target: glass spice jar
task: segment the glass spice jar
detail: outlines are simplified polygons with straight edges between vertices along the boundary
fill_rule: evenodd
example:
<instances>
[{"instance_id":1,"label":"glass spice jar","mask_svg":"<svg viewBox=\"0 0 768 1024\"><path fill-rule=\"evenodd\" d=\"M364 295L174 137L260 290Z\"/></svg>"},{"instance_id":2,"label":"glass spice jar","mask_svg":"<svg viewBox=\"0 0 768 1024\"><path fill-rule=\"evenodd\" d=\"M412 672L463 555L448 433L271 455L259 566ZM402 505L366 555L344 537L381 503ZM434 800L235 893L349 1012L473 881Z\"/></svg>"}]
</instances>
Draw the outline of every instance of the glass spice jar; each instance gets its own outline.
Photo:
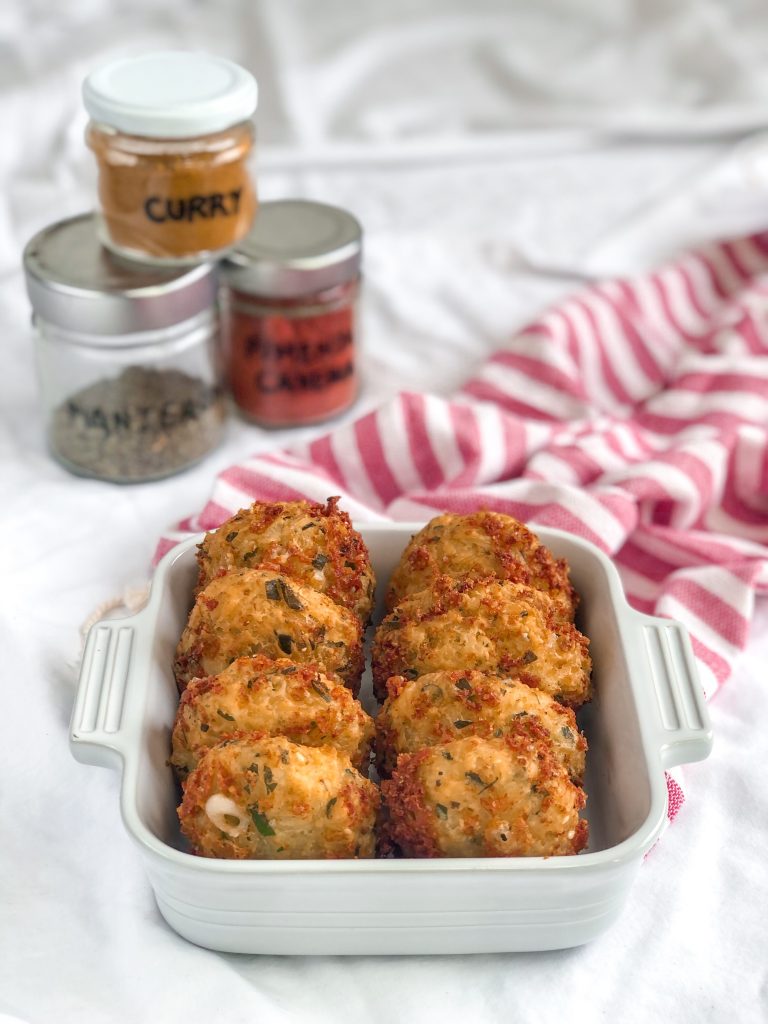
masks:
<instances>
[{"instance_id":1,"label":"glass spice jar","mask_svg":"<svg viewBox=\"0 0 768 1024\"><path fill-rule=\"evenodd\" d=\"M257 83L248 71L225 59L192 52L160 52L114 61L88 75L83 86L83 100L91 119L86 132L86 142L97 158L102 240L114 252L144 262L184 264L198 263L220 255L246 235L256 214L256 195L248 164L254 141L252 118L257 102Z\"/></svg>"},{"instance_id":2,"label":"glass spice jar","mask_svg":"<svg viewBox=\"0 0 768 1024\"><path fill-rule=\"evenodd\" d=\"M220 266L224 295L225 348L229 382L236 405L244 416L267 427L304 425L322 421L344 411L353 403L358 389L355 358L356 310L360 281L362 234L360 224L350 213L333 206L305 200L281 200L262 204L254 228Z\"/></svg>"},{"instance_id":3,"label":"glass spice jar","mask_svg":"<svg viewBox=\"0 0 768 1024\"><path fill-rule=\"evenodd\" d=\"M24 253L24 267L36 332L35 352L50 451L68 469L77 474L121 483L151 480L169 476L197 462L223 439L227 404L221 378L215 267L204 264L191 269L143 267L120 260L100 245L94 214L86 214L48 226L28 243Z\"/></svg>"}]
</instances>

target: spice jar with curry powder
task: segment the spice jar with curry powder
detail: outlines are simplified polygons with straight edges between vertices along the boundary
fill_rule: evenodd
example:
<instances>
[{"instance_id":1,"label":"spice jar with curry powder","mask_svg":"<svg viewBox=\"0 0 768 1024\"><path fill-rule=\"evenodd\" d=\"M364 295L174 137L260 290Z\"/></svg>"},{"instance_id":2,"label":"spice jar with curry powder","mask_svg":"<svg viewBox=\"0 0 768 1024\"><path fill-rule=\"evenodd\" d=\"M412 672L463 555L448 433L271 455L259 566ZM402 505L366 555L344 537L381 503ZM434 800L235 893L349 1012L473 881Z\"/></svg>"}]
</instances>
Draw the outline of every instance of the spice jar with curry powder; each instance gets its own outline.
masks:
<instances>
[{"instance_id":1,"label":"spice jar with curry powder","mask_svg":"<svg viewBox=\"0 0 768 1024\"><path fill-rule=\"evenodd\" d=\"M293 199L262 203L254 228L220 265L223 286L224 342L230 389L242 415L264 426L277 427L311 424L331 417L349 408L357 394L357 380L355 356L356 311L360 280L362 233L358 220L344 209L316 202Z\"/></svg>"},{"instance_id":2,"label":"spice jar with curry powder","mask_svg":"<svg viewBox=\"0 0 768 1024\"><path fill-rule=\"evenodd\" d=\"M254 219L257 203L248 163L254 141L252 118L257 102L257 84L249 72L226 59L190 52L161 52L115 61L91 73L84 82L82 97L91 119L85 137L97 160L102 242L120 255L143 262L163 264L193 264L220 256L246 235Z\"/></svg>"}]
</instances>

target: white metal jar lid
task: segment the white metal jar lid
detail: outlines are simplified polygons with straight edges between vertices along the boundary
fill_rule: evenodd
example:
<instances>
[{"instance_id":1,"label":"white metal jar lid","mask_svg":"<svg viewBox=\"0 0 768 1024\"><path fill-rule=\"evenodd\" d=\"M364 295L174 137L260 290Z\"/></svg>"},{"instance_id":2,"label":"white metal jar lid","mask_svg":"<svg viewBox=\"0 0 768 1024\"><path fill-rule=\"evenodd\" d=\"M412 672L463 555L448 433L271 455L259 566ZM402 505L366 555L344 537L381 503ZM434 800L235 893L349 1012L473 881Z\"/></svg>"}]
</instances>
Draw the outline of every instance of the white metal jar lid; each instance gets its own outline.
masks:
<instances>
[{"instance_id":1,"label":"white metal jar lid","mask_svg":"<svg viewBox=\"0 0 768 1024\"><path fill-rule=\"evenodd\" d=\"M221 265L222 279L232 287L257 296L289 298L315 293L355 279L359 275L362 256L362 230L360 224L352 214L338 207L307 200L287 199L261 203L252 230L227 256Z\"/></svg>"},{"instance_id":2,"label":"white metal jar lid","mask_svg":"<svg viewBox=\"0 0 768 1024\"><path fill-rule=\"evenodd\" d=\"M201 53L178 51L160 51L113 61L93 71L83 82L83 98L86 109L92 120L128 134L154 138L190 138L219 131L250 118L257 107L258 91L256 80L248 71L226 59Z\"/></svg>"},{"instance_id":3,"label":"white metal jar lid","mask_svg":"<svg viewBox=\"0 0 768 1024\"><path fill-rule=\"evenodd\" d=\"M119 344L119 336L167 328L191 319L214 306L217 290L215 266L203 264L190 268L162 268L131 263L114 256L99 242L95 214L85 214L50 225L32 238L25 248L23 259L27 289L34 312L40 318L61 328Z\"/></svg>"}]
</instances>

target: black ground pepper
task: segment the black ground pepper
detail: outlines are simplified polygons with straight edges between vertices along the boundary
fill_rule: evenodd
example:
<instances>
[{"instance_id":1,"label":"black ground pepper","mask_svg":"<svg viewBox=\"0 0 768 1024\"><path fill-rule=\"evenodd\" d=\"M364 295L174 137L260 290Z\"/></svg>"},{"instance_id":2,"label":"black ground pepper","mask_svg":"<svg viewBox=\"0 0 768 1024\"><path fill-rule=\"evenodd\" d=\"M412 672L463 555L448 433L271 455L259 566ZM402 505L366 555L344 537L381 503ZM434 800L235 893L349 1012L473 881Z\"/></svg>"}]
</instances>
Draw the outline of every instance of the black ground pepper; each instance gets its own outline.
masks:
<instances>
[{"instance_id":1,"label":"black ground pepper","mask_svg":"<svg viewBox=\"0 0 768 1024\"><path fill-rule=\"evenodd\" d=\"M225 400L221 389L178 370L158 370L135 366L126 368L117 378L104 378L73 394L58 406L52 417L49 438L52 451L68 468L77 473L117 482L130 482L162 478L194 463L208 453L221 437L226 413Z\"/></svg>"}]
</instances>

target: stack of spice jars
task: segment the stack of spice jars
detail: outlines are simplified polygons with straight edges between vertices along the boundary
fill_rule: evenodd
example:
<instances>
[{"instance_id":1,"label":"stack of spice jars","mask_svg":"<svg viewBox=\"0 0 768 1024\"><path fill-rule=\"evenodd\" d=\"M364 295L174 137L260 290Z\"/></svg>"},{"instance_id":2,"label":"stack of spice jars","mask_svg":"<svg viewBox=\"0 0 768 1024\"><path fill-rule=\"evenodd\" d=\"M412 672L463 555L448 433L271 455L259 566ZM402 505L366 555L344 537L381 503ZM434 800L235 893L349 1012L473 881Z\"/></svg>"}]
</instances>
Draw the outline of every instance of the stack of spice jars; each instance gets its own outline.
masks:
<instances>
[{"instance_id":1,"label":"stack of spice jars","mask_svg":"<svg viewBox=\"0 0 768 1024\"><path fill-rule=\"evenodd\" d=\"M66 467L79 474L120 482L158 479L194 464L219 442L225 429L227 384L243 416L269 427L317 422L345 410L355 398L354 316L361 262L361 228L353 216L333 206L298 200L264 203L259 209L249 168L258 85L247 71L226 60L196 53L167 52L116 61L90 74L82 90L90 120L86 138L98 164L99 211L50 225L31 240L24 251L25 272L37 330L37 358L50 450Z\"/></svg>"}]
</instances>

